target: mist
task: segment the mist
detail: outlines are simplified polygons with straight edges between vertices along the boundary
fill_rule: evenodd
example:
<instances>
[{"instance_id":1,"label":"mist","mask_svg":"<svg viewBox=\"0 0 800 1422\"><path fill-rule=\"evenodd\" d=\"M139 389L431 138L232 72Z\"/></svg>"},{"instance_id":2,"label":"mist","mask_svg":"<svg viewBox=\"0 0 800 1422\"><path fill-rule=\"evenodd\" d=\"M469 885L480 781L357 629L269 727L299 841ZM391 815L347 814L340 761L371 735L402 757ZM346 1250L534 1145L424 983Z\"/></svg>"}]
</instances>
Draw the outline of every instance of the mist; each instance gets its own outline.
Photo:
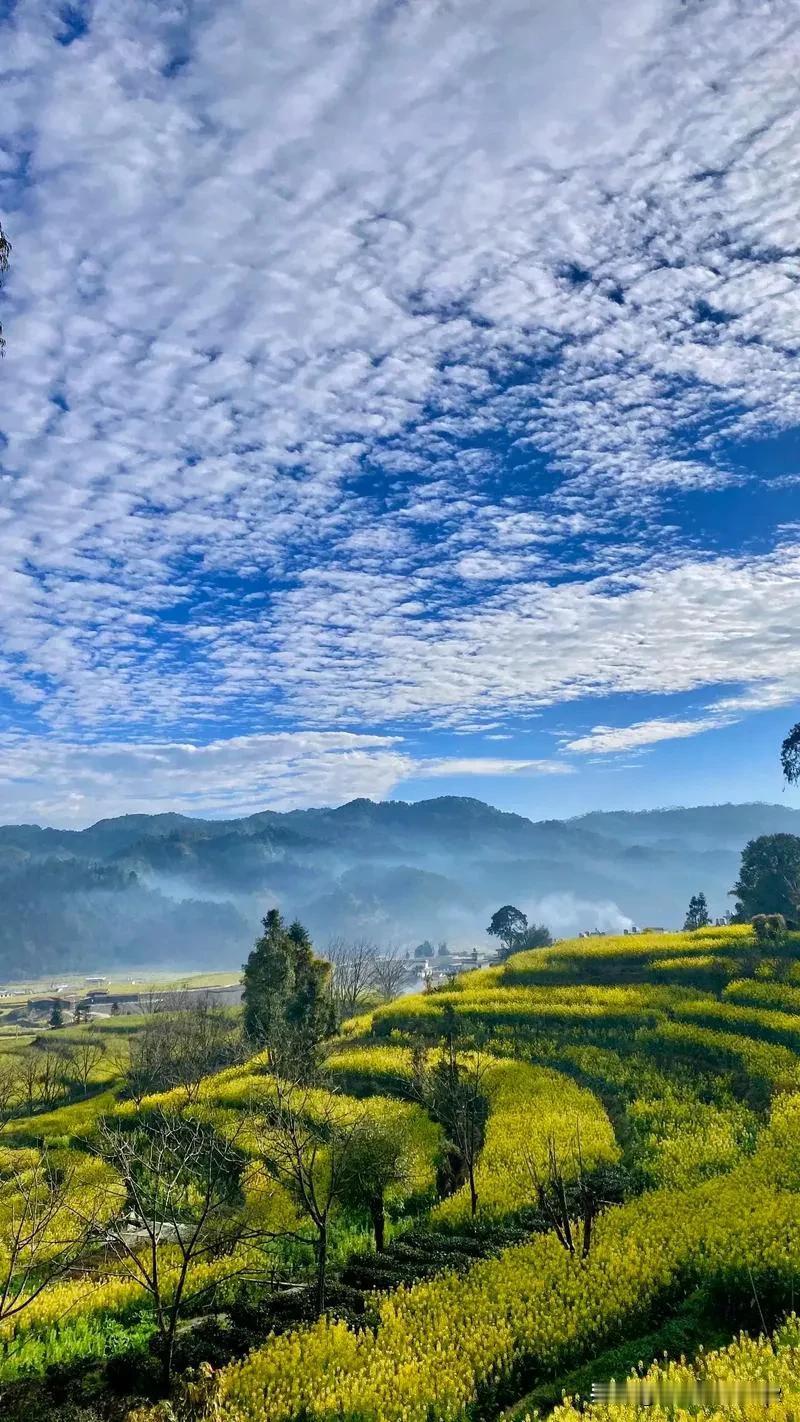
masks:
<instances>
[{"instance_id":1,"label":"mist","mask_svg":"<svg viewBox=\"0 0 800 1422\"><path fill-rule=\"evenodd\" d=\"M5 910L0 922L0 970L7 979L67 971L164 964L184 970L238 968L258 933L262 916L273 906L305 923L321 951L331 937L367 937L380 947L446 939L452 948L490 947L485 929L494 910L512 903L558 937L599 930L617 932L636 926L681 927L690 895L703 890L713 918L725 914L745 841L760 834L800 830L800 811L777 805L722 805L640 813L598 813L571 820L534 822L470 799L443 797L414 803L356 800L334 809L261 813L237 821L219 822L139 815L108 820L77 833L26 826L0 827L0 884Z\"/></svg>"}]
</instances>

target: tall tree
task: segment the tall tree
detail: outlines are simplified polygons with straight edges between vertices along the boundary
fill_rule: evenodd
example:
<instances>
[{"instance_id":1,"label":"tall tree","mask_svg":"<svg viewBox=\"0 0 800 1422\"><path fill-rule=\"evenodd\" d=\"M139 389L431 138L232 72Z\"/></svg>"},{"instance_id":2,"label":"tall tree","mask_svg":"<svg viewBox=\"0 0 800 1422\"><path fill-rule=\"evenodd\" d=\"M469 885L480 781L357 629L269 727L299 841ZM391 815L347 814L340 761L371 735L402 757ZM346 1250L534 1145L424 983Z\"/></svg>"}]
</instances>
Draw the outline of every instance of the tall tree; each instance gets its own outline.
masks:
<instances>
[{"instance_id":1,"label":"tall tree","mask_svg":"<svg viewBox=\"0 0 800 1422\"><path fill-rule=\"evenodd\" d=\"M763 836L748 842L743 852L739 878L730 893L736 897L736 918L741 922L760 914L781 914L787 918L795 917L800 909L800 837L783 833Z\"/></svg>"},{"instance_id":2,"label":"tall tree","mask_svg":"<svg viewBox=\"0 0 800 1422\"><path fill-rule=\"evenodd\" d=\"M264 932L257 941L243 968L244 1029L247 1035L254 1042L266 1044L285 1028L288 998L294 986L292 959L286 927L278 909L270 909L263 921Z\"/></svg>"},{"instance_id":3,"label":"tall tree","mask_svg":"<svg viewBox=\"0 0 800 1422\"><path fill-rule=\"evenodd\" d=\"M710 924L710 917L705 893L701 892L691 897L683 926L684 931L695 931Z\"/></svg>"},{"instance_id":4,"label":"tall tree","mask_svg":"<svg viewBox=\"0 0 800 1422\"><path fill-rule=\"evenodd\" d=\"M0 1212L0 1323L14 1319L34 1302L43 1290L63 1276L78 1263L92 1240L100 1215L100 1194L87 1187L77 1164L65 1169L62 1162L57 1167L45 1150L33 1167L19 1172L4 1190L3 1208Z\"/></svg>"},{"instance_id":5,"label":"tall tree","mask_svg":"<svg viewBox=\"0 0 800 1422\"><path fill-rule=\"evenodd\" d=\"M286 1003L286 1017L288 1026L303 1051L311 1052L319 1042L335 1030L336 1018L330 992L331 964L315 956L310 936L299 920L293 920L287 935L293 975L293 988Z\"/></svg>"},{"instance_id":6,"label":"tall tree","mask_svg":"<svg viewBox=\"0 0 800 1422\"><path fill-rule=\"evenodd\" d=\"M476 1216L478 1206L477 1164L484 1142L490 1106L487 1080L488 1062L476 1052L459 1057L457 1042L458 1028L456 1016L451 1010L443 1014L444 1041L440 1057L432 1067L428 1065L427 1054L419 1053L414 1057L413 1092L445 1133L447 1153L440 1176L440 1191L447 1194L464 1183L469 1185L471 1215Z\"/></svg>"},{"instance_id":7,"label":"tall tree","mask_svg":"<svg viewBox=\"0 0 800 1422\"><path fill-rule=\"evenodd\" d=\"M336 1013L330 990L331 965L315 956L310 938L303 925L296 920L287 928L279 911L273 908L263 921L264 931L244 966L244 1029L251 1041L269 1048L275 1069L295 1079L300 1074L308 1076L315 1070L318 1044L336 1028Z\"/></svg>"},{"instance_id":8,"label":"tall tree","mask_svg":"<svg viewBox=\"0 0 800 1422\"><path fill-rule=\"evenodd\" d=\"M528 928L527 916L513 905L504 905L494 913L486 932L491 936L497 937L503 945L507 955L514 951L520 938Z\"/></svg>"},{"instance_id":9,"label":"tall tree","mask_svg":"<svg viewBox=\"0 0 800 1422\"><path fill-rule=\"evenodd\" d=\"M781 749L781 763L785 780L791 785L800 783L800 722L797 722L792 728L784 739Z\"/></svg>"},{"instance_id":10,"label":"tall tree","mask_svg":"<svg viewBox=\"0 0 800 1422\"><path fill-rule=\"evenodd\" d=\"M529 924L514 944L514 951L550 947L554 941L547 926L543 924Z\"/></svg>"},{"instance_id":11,"label":"tall tree","mask_svg":"<svg viewBox=\"0 0 800 1422\"><path fill-rule=\"evenodd\" d=\"M350 941L339 936L329 941L326 951L326 957L331 966L330 994L339 1018L343 1020L360 1012L368 1003L373 987L373 977L377 946L364 937Z\"/></svg>"}]
</instances>

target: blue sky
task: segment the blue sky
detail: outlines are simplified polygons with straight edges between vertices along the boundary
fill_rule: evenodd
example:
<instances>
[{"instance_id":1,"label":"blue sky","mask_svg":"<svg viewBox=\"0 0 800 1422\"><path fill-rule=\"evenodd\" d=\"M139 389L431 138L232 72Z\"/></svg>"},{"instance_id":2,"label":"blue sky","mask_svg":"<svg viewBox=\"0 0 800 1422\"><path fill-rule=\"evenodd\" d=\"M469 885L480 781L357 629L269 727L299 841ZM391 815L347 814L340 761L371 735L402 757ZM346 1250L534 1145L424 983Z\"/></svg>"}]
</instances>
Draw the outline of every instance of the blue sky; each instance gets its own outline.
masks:
<instances>
[{"instance_id":1,"label":"blue sky","mask_svg":"<svg viewBox=\"0 0 800 1422\"><path fill-rule=\"evenodd\" d=\"M528 0L314 0L274 8L257 0L59 3L0 0L0 218L15 250L1 305L8 347L0 372L0 819L81 825L106 814L170 808L219 815L376 797L466 793L539 817L615 807L781 797L778 743L800 713L800 302L796 199L800 178L800 18L793 0L612 0L531 6Z\"/></svg>"}]
</instances>

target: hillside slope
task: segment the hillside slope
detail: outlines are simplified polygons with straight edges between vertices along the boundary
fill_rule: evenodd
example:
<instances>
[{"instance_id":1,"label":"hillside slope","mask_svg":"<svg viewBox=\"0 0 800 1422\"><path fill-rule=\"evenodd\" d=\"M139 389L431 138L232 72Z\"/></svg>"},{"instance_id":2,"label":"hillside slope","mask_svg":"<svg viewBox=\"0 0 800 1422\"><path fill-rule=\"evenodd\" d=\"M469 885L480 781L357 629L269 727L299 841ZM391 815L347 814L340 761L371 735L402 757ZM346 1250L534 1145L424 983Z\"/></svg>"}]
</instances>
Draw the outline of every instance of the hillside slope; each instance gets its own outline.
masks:
<instances>
[{"instance_id":1,"label":"hillside slope","mask_svg":"<svg viewBox=\"0 0 800 1422\"><path fill-rule=\"evenodd\" d=\"M576 819L536 821L500 811L472 798L445 797L414 803L356 800L336 808L262 813L236 820L210 821L170 814L121 816L75 831L25 825L0 827L0 879L5 909L0 926L0 975L15 976L116 963L230 967L242 959L262 913L274 902L306 921L321 947L335 934L368 935L380 942L444 937L461 944L483 937L488 914L502 902L512 901L562 935L596 927L617 931L630 922L679 926L690 894L703 888L714 914L725 912L743 844L758 833L800 831L800 811L764 804L710 806L642 812L593 813Z\"/></svg>"}]
</instances>

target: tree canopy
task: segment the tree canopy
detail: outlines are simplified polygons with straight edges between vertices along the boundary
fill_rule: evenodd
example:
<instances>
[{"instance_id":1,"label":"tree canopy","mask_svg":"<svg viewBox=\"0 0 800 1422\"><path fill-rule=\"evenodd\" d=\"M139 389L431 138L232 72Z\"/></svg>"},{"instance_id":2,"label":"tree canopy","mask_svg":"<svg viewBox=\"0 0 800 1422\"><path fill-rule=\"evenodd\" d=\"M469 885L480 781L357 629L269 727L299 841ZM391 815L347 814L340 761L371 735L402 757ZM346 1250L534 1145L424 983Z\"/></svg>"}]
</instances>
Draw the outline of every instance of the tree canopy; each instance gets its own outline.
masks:
<instances>
[{"instance_id":1,"label":"tree canopy","mask_svg":"<svg viewBox=\"0 0 800 1422\"><path fill-rule=\"evenodd\" d=\"M748 842L743 851L739 877L731 892L736 898L736 916L740 921L750 919L759 914L781 914L787 918L795 918L800 910L800 837L791 834L782 833L763 836Z\"/></svg>"},{"instance_id":2,"label":"tree canopy","mask_svg":"<svg viewBox=\"0 0 800 1422\"><path fill-rule=\"evenodd\" d=\"M508 904L498 909L493 915L487 930L488 935L499 938L504 947L509 951L513 950L520 935L524 933L528 926L527 916L515 906Z\"/></svg>"},{"instance_id":3,"label":"tree canopy","mask_svg":"<svg viewBox=\"0 0 800 1422\"><path fill-rule=\"evenodd\" d=\"M709 925L711 921L705 894L701 892L691 896L683 927L685 931L695 931Z\"/></svg>"},{"instance_id":4,"label":"tree canopy","mask_svg":"<svg viewBox=\"0 0 800 1422\"><path fill-rule=\"evenodd\" d=\"M330 964L315 956L310 938L303 925L295 920L288 929L278 909L271 909L263 920L264 933L257 941L243 968L244 1029L251 1041L270 1047L275 1055L292 1061L293 1069L303 1059L309 1059L318 1043L335 1028L335 1014L329 989Z\"/></svg>"},{"instance_id":5,"label":"tree canopy","mask_svg":"<svg viewBox=\"0 0 800 1422\"><path fill-rule=\"evenodd\" d=\"M785 780L791 785L800 783L800 722L797 722L784 739L781 748L781 763Z\"/></svg>"}]
</instances>

